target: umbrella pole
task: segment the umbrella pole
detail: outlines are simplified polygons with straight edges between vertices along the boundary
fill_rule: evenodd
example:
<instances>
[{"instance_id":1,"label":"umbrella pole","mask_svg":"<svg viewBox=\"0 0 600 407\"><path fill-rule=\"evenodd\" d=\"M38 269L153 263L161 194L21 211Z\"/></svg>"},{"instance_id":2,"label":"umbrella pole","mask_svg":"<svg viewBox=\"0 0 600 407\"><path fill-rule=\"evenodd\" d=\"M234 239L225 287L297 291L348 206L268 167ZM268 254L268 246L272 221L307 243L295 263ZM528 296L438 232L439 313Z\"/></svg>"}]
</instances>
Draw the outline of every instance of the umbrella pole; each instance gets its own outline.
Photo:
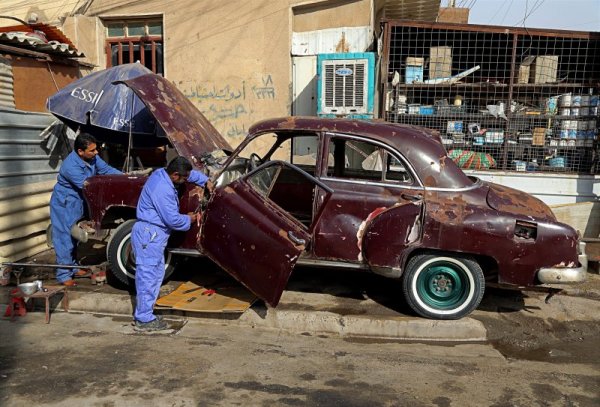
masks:
<instances>
[{"instance_id":1,"label":"umbrella pole","mask_svg":"<svg viewBox=\"0 0 600 407\"><path fill-rule=\"evenodd\" d=\"M130 117L129 126L129 130L128 147L127 152L126 173L130 172L131 155L132 141L132 120L134 104L134 95L132 91L131 93L132 96L131 101Z\"/></svg>"}]
</instances>

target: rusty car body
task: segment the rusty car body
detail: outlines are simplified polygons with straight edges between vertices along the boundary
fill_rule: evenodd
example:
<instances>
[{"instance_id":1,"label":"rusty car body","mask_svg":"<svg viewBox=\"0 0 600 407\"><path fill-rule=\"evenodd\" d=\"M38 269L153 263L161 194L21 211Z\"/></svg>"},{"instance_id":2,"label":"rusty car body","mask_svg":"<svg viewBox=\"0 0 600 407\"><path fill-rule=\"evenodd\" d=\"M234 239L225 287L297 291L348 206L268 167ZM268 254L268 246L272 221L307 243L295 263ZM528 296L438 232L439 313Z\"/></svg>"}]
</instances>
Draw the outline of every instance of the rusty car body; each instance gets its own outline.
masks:
<instances>
[{"instance_id":1,"label":"rusty car body","mask_svg":"<svg viewBox=\"0 0 600 407\"><path fill-rule=\"evenodd\" d=\"M303 117L286 117L261 121L250 128L247 137L233 152L214 128L174 85L159 76L149 74L125 81L153 113L175 149L216 180L216 189L207 197L201 188L186 184L180 195L180 212L202 210L202 220L185 233L174 233L165 252L168 272L173 266L173 255L207 256L268 303L275 307L296 263L367 270L402 281L402 294L413 310L421 316L439 319L458 319L472 312L481 301L486 284L553 288L585 280L587 262L575 229L558 221L546 204L526 193L468 176L448 157L438 135L423 128L373 121ZM87 180L84 189L91 222L97 230L115 227L106 252L114 274L125 283L136 276L129 241L137 201L146 176L97 176Z\"/></svg>"}]
</instances>

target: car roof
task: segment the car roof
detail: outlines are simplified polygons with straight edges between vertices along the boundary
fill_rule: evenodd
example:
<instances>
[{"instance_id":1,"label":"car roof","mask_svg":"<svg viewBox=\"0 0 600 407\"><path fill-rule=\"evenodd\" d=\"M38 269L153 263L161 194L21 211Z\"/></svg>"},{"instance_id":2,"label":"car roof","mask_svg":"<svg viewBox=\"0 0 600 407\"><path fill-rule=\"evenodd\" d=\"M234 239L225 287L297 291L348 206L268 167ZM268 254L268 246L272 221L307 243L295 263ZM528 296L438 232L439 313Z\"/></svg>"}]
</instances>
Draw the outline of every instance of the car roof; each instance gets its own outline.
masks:
<instances>
[{"instance_id":1,"label":"car roof","mask_svg":"<svg viewBox=\"0 0 600 407\"><path fill-rule=\"evenodd\" d=\"M264 120L256 123L250 127L248 137L252 138L259 134L267 132L280 133L284 131L301 131L328 132L357 135L387 144L405 156L416 172L425 187L448 188L453 189L470 187L473 183L448 156L442 143L438 132L420 127L387 122L380 120L366 120L291 116Z\"/></svg>"}]
</instances>

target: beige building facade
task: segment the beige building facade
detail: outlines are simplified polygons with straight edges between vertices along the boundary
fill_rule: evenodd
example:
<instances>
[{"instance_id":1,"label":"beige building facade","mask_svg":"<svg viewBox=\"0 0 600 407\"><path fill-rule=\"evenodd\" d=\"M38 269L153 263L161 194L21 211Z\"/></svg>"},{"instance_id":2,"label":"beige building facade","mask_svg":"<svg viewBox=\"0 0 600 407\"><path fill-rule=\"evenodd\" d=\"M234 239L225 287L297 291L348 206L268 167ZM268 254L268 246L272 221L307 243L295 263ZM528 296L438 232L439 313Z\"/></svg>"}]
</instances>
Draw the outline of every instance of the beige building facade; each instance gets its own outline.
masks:
<instances>
[{"instance_id":1,"label":"beige building facade","mask_svg":"<svg viewBox=\"0 0 600 407\"><path fill-rule=\"evenodd\" d=\"M86 56L85 60L101 69L111 65L111 50L107 45L111 27L122 23L133 27L138 21L153 26L161 41L164 76L171 81L198 107L234 147L239 143L251 124L265 118L293 114L294 83L296 75L314 75L314 69L294 70L294 60L298 58L312 58L302 66L316 63L315 52L363 52L373 47L374 40L372 35L376 5L374 0L271 0L267 1L253 0L185 0L169 1L159 0L135 1L113 0L78 1L73 0L33 1L4 0L0 6L0 14L13 16L25 20L36 18L41 22L57 25ZM298 56L293 55L293 45L299 34L306 44ZM303 99L306 104L317 103L313 94ZM306 86L315 86L315 81L300 79ZM8 20L0 20L1 25L10 25L16 22ZM311 112L308 105L299 112ZM156 28L156 22L160 23L160 33ZM113 54L119 49L115 45Z\"/></svg>"}]
</instances>

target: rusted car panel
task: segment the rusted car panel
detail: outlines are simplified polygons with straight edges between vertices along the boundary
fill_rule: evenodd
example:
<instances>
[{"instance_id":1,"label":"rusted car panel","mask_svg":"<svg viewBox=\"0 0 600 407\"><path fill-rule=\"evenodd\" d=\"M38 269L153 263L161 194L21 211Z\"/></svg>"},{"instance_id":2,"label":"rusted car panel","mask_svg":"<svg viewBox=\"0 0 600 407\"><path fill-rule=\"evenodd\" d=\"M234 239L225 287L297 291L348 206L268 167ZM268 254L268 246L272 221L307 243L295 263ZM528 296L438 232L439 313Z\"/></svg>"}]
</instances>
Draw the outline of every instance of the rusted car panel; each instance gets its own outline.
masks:
<instances>
[{"instance_id":1,"label":"rusted car panel","mask_svg":"<svg viewBox=\"0 0 600 407\"><path fill-rule=\"evenodd\" d=\"M117 208L128 208L133 211L135 217L135 210L142 188L148 177L136 176L106 175L108 176L97 176L89 178L85 181L83 191L84 197L87 204L90 218L96 229L100 229L103 220L106 216L108 212Z\"/></svg>"},{"instance_id":2,"label":"rusted car panel","mask_svg":"<svg viewBox=\"0 0 600 407\"><path fill-rule=\"evenodd\" d=\"M519 287L584 281L587 263L575 230L557 221L548 206L528 194L466 176L447 155L438 134L421 128L374 121L296 117L275 118L255 124L244 141L214 169L200 162L199 157L214 149L228 149L227 145L203 116L173 85L158 76L146 75L126 82L151 110L178 152L209 172L218 187L210 199L200 207L202 190L188 188L181 193L181 212L203 210L202 224L169 242L169 251L185 250L204 253L271 305L277 304L296 261L366 268L386 276L402 278L405 300L421 316L444 319L460 318L477 308L487 281ZM85 190L93 221L100 222L106 210L119 205L132 205L142 184L139 180L123 177L123 185L91 179ZM257 140L267 147L259 156L252 149ZM311 139L310 149L294 143Z\"/></svg>"},{"instance_id":3,"label":"rusted car panel","mask_svg":"<svg viewBox=\"0 0 600 407\"><path fill-rule=\"evenodd\" d=\"M276 208L265 203L248 184L237 182L216 191L211 203L206 210L199 245L200 249L215 261L224 269L245 285L258 296L273 306L277 305L298 257L310 240L310 235L301 227L280 214ZM296 242L291 240L289 236L295 236Z\"/></svg>"},{"instance_id":4,"label":"rusted car panel","mask_svg":"<svg viewBox=\"0 0 600 407\"><path fill-rule=\"evenodd\" d=\"M148 108L156 119L179 154L187 157L197 166L201 166L199 159L203 153L209 153L216 150L223 150L232 151L231 147L228 143L197 108L170 82L161 76L154 74L149 74L121 82L133 90Z\"/></svg>"}]
</instances>

